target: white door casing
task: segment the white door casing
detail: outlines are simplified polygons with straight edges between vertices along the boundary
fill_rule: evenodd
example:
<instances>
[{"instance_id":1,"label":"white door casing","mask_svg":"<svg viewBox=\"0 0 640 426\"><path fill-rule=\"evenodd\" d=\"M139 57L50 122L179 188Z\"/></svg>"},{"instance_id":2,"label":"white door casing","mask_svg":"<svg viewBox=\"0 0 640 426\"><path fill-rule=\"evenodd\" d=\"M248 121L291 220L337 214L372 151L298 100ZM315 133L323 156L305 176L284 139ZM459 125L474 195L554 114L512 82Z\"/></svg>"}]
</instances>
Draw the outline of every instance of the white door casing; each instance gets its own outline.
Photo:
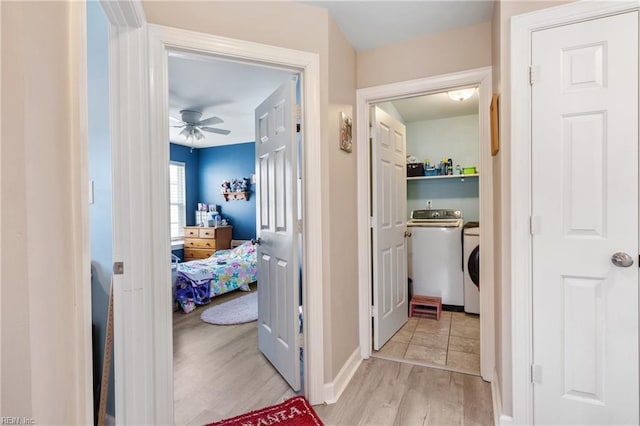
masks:
<instances>
[{"instance_id":1,"label":"white door casing","mask_svg":"<svg viewBox=\"0 0 640 426\"><path fill-rule=\"evenodd\" d=\"M286 82L257 107L255 113L256 154L256 171L257 233L260 242L257 246L258 270L258 347L295 391L300 390L300 362L298 332L299 286L298 280L299 272L297 241L297 194L295 172L297 168L296 119L295 112L296 82L295 78Z\"/></svg>"},{"instance_id":2,"label":"white door casing","mask_svg":"<svg viewBox=\"0 0 640 426\"><path fill-rule=\"evenodd\" d=\"M373 240L373 261L374 349L379 350L408 320L408 301L406 223L406 130L404 125L377 107L371 107L372 154Z\"/></svg>"},{"instance_id":3,"label":"white door casing","mask_svg":"<svg viewBox=\"0 0 640 426\"><path fill-rule=\"evenodd\" d=\"M480 153L479 164L481 172L479 181L480 199L480 223L483 230L482 244L484 253L489 253L480 259L481 264L480 271L483 290L480 294L481 313L480 320L481 359L481 374L484 380L491 381L493 377L495 356L494 349L494 295L493 288L494 276L493 253L494 249L493 230L493 163L490 152L490 140L489 107L492 95L491 67L476 69L372 87L357 90L357 123L358 146L369 146L370 105L381 102L424 94L442 92L458 87L477 85L479 97L479 127ZM370 219L371 213L371 155L369 149L359 149L357 153L358 185L358 259L359 311L359 332L361 356L365 359L371 357L372 337L371 303L372 297L372 271L373 267Z\"/></svg>"},{"instance_id":4,"label":"white door casing","mask_svg":"<svg viewBox=\"0 0 640 426\"><path fill-rule=\"evenodd\" d=\"M324 275L321 264L323 240L320 199L305 195L321 193L320 131L319 54L311 53L155 25L146 25L141 5L137 0L107 3L117 10L108 16L112 26L110 49L110 92L112 109L111 120L114 153L112 157L114 184L114 220L122 224L114 228L114 260L124 260L126 274L122 276L121 294L134 299L117 305L114 313L116 333L114 351L116 407L117 422L125 424L169 424L173 422L173 402L172 333L171 328L168 213L164 210L168 204L167 181L168 145L159 141L168 141L168 124L167 55L171 49L192 51L296 70L303 74L303 123L304 141L302 149L303 173L303 223L304 303L304 313L306 320L305 346L309 349L304 367L306 395L312 404L323 403L324 364L323 359L322 283ZM157 211L143 224L136 220L137 211Z\"/></svg>"},{"instance_id":5,"label":"white door casing","mask_svg":"<svg viewBox=\"0 0 640 426\"><path fill-rule=\"evenodd\" d=\"M532 33L532 148L531 152L532 208L533 387L533 421L538 424L639 424L638 389L638 154L638 11L539 31ZM630 268L615 267L610 259L614 252L627 252L635 262Z\"/></svg>"}]
</instances>

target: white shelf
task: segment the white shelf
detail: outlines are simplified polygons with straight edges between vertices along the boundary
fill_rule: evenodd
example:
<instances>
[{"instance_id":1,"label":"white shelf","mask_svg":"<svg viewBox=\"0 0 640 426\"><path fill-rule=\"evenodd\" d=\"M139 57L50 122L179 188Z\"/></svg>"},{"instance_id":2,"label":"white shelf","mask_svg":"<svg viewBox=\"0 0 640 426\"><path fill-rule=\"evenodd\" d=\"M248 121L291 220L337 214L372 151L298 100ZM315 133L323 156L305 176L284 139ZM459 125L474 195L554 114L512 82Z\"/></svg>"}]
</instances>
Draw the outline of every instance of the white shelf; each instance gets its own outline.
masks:
<instances>
[{"instance_id":1,"label":"white shelf","mask_svg":"<svg viewBox=\"0 0 640 426\"><path fill-rule=\"evenodd\" d=\"M466 175L447 175L427 176L423 176L407 177L407 180L418 180L439 179L449 179L456 178L461 179L473 177L477 177L480 175L478 174L468 174Z\"/></svg>"}]
</instances>

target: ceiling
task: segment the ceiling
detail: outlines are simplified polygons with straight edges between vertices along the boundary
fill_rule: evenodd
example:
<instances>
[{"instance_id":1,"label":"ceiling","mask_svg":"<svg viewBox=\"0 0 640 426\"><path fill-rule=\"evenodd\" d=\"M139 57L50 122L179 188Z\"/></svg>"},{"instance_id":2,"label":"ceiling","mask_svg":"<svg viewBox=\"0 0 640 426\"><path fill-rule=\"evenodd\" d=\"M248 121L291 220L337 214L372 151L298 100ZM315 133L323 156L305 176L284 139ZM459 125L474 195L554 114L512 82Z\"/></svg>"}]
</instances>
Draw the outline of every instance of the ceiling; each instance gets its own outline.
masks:
<instances>
[{"instance_id":1,"label":"ceiling","mask_svg":"<svg viewBox=\"0 0 640 426\"><path fill-rule=\"evenodd\" d=\"M180 110L187 109L202 112L202 120L214 116L220 117L225 122L210 127L231 130L230 135L225 135L203 132L205 139L194 144L196 148L209 147L254 141L254 109L270 94L288 78L296 73L291 71L231 61L192 53L172 52L168 60L169 80L169 115L180 119ZM444 1L418 0L414 1L310 1L305 3L327 8L335 18L342 31L357 51L402 41L433 33L490 20L493 7L493 0L452 0ZM407 122L428 119L471 114L477 111L477 94L470 100L460 103L453 102L444 93L396 101L392 102ZM180 128L170 128L170 142L191 146L183 137L179 136Z\"/></svg>"},{"instance_id":2,"label":"ceiling","mask_svg":"<svg viewBox=\"0 0 640 426\"><path fill-rule=\"evenodd\" d=\"M332 14L341 30L355 49L359 51L408 40L429 34L463 27L491 20L493 11L493 0L445 0L383 1L309 1L301 0L312 5L327 8Z\"/></svg>"},{"instance_id":3,"label":"ceiling","mask_svg":"<svg viewBox=\"0 0 640 426\"><path fill-rule=\"evenodd\" d=\"M224 122L210 127L231 130L230 135L225 135L203 132L205 139L194 144L196 148L217 146L254 141L254 109L283 83L295 73L291 71L270 68L181 52L170 54L168 63L169 79L169 115L180 119L180 110L186 109L202 112L201 120L218 115ZM170 128L170 142L183 145L192 146L184 137L179 136L180 128Z\"/></svg>"},{"instance_id":4,"label":"ceiling","mask_svg":"<svg viewBox=\"0 0 640 426\"><path fill-rule=\"evenodd\" d=\"M479 102L477 89L469 99L462 101L452 100L446 92L426 95L392 101L391 103L402 117L405 123L418 121L429 120L476 114L478 114Z\"/></svg>"}]
</instances>

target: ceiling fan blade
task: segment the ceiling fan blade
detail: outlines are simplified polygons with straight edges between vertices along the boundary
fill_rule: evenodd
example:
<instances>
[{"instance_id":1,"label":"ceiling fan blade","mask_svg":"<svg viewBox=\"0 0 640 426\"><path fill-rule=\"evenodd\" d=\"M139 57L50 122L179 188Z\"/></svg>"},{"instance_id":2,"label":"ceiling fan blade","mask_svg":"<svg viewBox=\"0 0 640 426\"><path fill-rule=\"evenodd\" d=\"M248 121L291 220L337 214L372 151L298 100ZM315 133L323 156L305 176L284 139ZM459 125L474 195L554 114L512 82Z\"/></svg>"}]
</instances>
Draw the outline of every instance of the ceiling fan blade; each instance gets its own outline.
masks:
<instances>
[{"instance_id":1,"label":"ceiling fan blade","mask_svg":"<svg viewBox=\"0 0 640 426\"><path fill-rule=\"evenodd\" d=\"M183 124L184 126L184 122L181 120L171 116L169 116L169 119L172 121Z\"/></svg>"},{"instance_id":2,"label":"ceiling fan blade","mask_svg":"<svg viewBox=\"0 0 640 426\"><path fill-rule=\"evenodd\" d=\"M205 126L219 124L224 122L222 119L216 116L214 116L206 119L202 120L197 123L198 126Z\"/></svg>"},{"instance_id":3,"label":"ceiling fan blade","mask_svg":"<svg viewBox=\"0 0 640 426\"><path fill-rule=\"evenodd\" d=\"M227 130L209 127L200 127L200 130L208 132L215 133L223 135L227 135L230 134L230 130Z\"/></svg>"},{"instance_id":4,"label":"ceiling fan blade","mask_svg":"<svg viewBox=\"0 0 640 426\"><path fill-rule=\"evenodd\" d=\"M175 128L180 128L185 127L185 124L180 124L182 125L172 125L168 127Z\"/></svg>"}]
</instances>

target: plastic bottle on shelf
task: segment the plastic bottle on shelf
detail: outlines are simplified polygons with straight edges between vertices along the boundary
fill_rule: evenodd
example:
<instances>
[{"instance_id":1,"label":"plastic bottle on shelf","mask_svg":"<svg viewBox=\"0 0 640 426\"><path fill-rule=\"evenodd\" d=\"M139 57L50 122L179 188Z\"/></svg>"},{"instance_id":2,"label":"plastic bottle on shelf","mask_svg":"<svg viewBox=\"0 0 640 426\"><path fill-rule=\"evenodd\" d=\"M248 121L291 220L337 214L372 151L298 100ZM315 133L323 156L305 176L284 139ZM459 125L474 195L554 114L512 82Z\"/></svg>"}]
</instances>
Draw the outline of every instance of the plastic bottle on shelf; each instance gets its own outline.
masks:
<instances>
[{"instance_id":1,"label":"plastic bottle on shelf","mask_svg":"<svg viewBox=\"0 0 640 426\"><path fill-rule=\"evenodd\" d=\"M454 173L456 175L461 175L462 173L462 171L460 165L456 165L456 167Z\"/></svg>"}]
</instances>

